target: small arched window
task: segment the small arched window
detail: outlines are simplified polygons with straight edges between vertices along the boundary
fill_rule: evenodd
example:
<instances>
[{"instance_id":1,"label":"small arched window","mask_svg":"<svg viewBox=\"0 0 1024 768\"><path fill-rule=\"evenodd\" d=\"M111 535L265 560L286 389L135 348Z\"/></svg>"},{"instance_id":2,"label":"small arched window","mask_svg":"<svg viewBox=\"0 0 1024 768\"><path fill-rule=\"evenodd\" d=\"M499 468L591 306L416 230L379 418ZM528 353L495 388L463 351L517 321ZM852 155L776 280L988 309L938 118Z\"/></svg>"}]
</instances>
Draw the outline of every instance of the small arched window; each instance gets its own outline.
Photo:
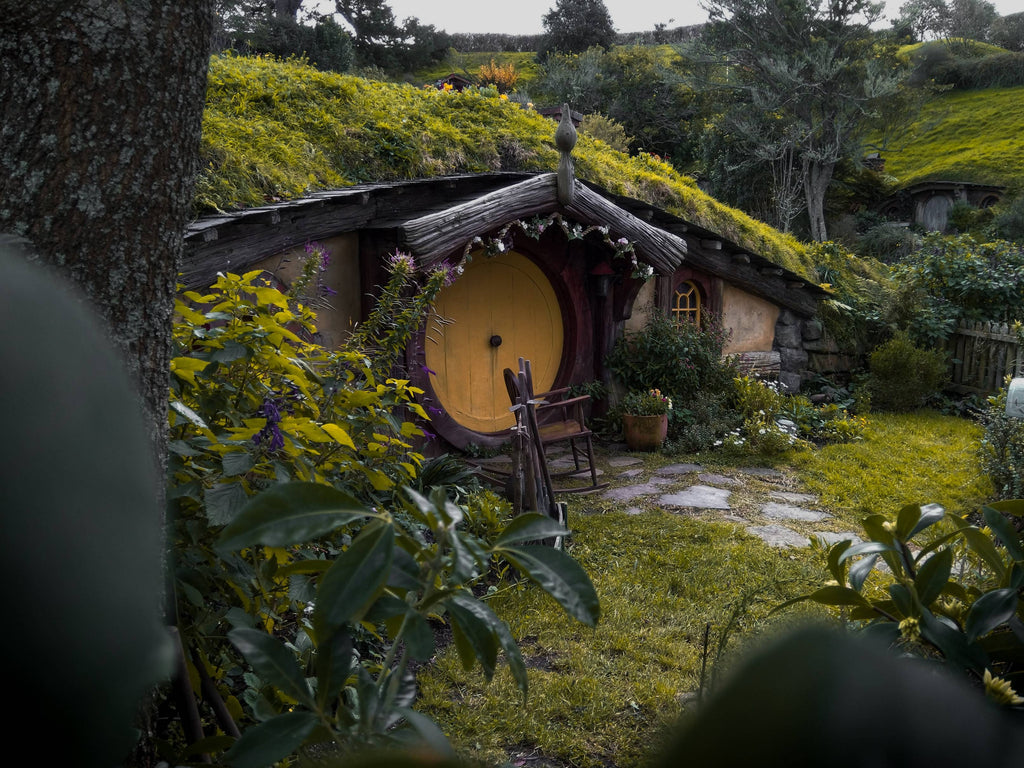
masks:
<instances>
[{"instance_id":1,"label":"small arched window","mask_svg":"<svg viewBox=\"0 0 1024 768\"><path fill-rule=\"evenodd\" d=\"M701 315L702 303L700 290L694 281L686 281L679 284L675 290L672 305L672 316L678 321L688 321L699 325L701 321Z\"/></svg>"}]
</instances>

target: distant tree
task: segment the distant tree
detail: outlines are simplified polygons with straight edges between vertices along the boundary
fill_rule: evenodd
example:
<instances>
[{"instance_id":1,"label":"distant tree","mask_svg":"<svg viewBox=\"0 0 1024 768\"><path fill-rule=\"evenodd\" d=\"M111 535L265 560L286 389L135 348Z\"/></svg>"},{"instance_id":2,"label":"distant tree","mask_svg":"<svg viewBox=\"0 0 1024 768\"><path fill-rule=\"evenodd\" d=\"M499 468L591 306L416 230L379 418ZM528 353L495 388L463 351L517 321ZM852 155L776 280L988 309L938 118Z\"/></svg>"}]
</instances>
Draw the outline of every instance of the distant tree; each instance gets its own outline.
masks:
<instances>
[{"instance_id":1,"label":"distant tree","mask_svg":"<svg viewBox=\"0 0 1024 768\"><path fill-rule=\"evenodd\" d=\"M1012 51L1024 51L1024 12L1002 16L994 22L991 29L991 42L1002 47Z\"/></svg>"},{"instance_id":2,"label":"distant tree","mask_svg":"<svg viewBox=\"0 0 1024 768\"><path fill-rule=\"evenodd\" d=\"M949 23L949 10L944 0L910 0L900 6L897 17L892 23L895 28L905 28L910 30L915 40L920 41L937 38L944 35Z\"/></svg>"},{"instance_id":3,"label":"distant tree","mask_svg":"<svg viewBox=\"0 0 1024 768\"><path fill-rule=\"evenodd\" d=\"M450 38L443 30L437 30L431 25L422 25L416 17L407 18L401 24L397 21L391 8L385 0L335 0L336 11L353 27L356 64L365 67L377 67L390 71L409 71L429 62L443 60L449 46Z\"/></svg>"},{"instance_id":4,"label":"distant tree","mask_svg":"<svg viewBox=\"0 0 1024 768\"><path fill-rule=\"evenodd\" d=\"M780 138L792 143L794 161L798 161L811 238L826 241L825 199L836 165L841 159L858 153L861 141L880 102L896 92L899 79L893 57L881 48L869 25L878 20L882 5L862 0L707 0L710 19L703 41L726 68L718 86L728 102L746 104L751 115L771 116L772 126L767 142ZM751 136L750 155L763 148ZM773 152L785 164L787 155Z\"/></svg>"},{"instance_id":5,"label":"distant tree","mask_svg":"<svg viewBox=\"0 0 1024 768\"><path fill-rule=\"evenodd\" d=\"M546 40L541 52L542 58L551 52L568 54L581 53L592 47L608 49L615 43L616 35L609 12L602 0L556 0L556 6L548 11L542 18L542 23L546 33Z\"/></svg>"},{"instance_id":6,"label":"distant tree","mask_svg":"<svg viewBox=\"0 0 1024 768\"><path fill-rule=\"evenodd\" d=\"M946 33L948 37L982 41L988 41L991 33L991 28L999 15L994 5L986 0L948 0L949 13L948 26Z\"/></svg>"}]
</instances>

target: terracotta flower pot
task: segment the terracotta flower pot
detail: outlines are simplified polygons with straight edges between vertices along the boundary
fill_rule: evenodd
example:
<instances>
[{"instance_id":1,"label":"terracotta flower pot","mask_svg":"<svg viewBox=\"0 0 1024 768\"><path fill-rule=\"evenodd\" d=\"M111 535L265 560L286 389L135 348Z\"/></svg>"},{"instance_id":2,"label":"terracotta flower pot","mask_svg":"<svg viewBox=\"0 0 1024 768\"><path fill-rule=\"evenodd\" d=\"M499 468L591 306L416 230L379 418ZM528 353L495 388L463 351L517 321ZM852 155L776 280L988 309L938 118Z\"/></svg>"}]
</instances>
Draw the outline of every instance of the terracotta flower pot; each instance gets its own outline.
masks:
<instances>
[{"instance_id":1,"label":"terracotta flower pot","mask_svg":"<svg viewBox=\"0 0 1024 768\"><path fill-rule=\"evenodd\" d=\"M633 450L653 451L661 447L667 436L668 424L668 414L642 416L623 414L623 429L626 443Z\"/></svg>"}]
</instances>

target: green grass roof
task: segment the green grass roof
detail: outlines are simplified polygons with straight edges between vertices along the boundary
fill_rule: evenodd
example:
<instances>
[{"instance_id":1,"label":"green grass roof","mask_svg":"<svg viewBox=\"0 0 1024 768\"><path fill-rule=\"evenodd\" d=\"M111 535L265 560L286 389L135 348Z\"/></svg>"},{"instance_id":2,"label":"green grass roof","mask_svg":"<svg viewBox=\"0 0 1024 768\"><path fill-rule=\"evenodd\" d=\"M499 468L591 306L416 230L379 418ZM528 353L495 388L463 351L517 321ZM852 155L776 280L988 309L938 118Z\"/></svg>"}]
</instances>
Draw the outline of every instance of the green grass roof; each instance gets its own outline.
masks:
<instances>
[{"instance_id":1,"label":"green grass roof","mask_svg":"<svg viewBox=\"0 0 1024 768\"><path fill-rule=\"evenodd\" d=\"M891 150L880 153L886 159L886 173L895 177L899 188L930 180L943 180L1008 185L1018 183L1024 174L1024 87L970 91L951 91L933 98L926 103L919 118Z\"/></svg>"},{"instance_id":2,"label":"green grass roof","mask_svg":"<svg viewBox=\"0 0 1024 768\"><path fill-rule=\"evenodd\" d=\"M244 208L359 183L492 171L555 171L558 161L552 121L486 90L447 92L318 71L300 62L218 55L211 58L200 167L195 196L195 212ZM801 242L709 197L690 179L649 154L631 157L582 135L574 153L578 176L617 193L647 201L809 278L813 275L811 260Z\"/></svg>"}]
</instances>

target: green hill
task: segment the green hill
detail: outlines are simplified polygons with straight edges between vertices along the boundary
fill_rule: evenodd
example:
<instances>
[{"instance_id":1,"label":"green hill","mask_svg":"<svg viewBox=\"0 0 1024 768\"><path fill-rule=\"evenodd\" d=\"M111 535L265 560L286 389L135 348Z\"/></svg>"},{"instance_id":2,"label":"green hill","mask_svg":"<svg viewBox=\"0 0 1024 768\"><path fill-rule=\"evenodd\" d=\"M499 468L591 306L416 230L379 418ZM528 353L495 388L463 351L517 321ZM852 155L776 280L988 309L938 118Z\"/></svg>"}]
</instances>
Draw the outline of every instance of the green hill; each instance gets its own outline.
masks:
<instances>
[{"instance_id":1,"label":"green hill","mask_svg":"<svg viewBox=\"0 0 1024 768\"><path fill-rule=\"evenodd\" d=\"M211 58L195 212L244 208L359 183L500 170L554 171L557 167L553 122L486 89L448 92L321 72L299 62L217 55ZM648 154L630 157L586 136L581 136L574 155L578 176L622 195L644 200L710 230L813 280L813 264L801 242L703 194L693 180Z\"/></svg>"},{"instance_id":2,"label":"green hill","mask_svg":"<svg viewBox=\"0 0 1024 768\"><path fill-rule=\"evenodd\" d=\"M898 145L881 153L886 161L886 173L895 177L901 187L928 180L946 180L1011 185L1024 178L1024 86L1020 87L970 91L951 91L931 99L924 107L919 118L909 129Z\"/></svg>"}]
</instances>

